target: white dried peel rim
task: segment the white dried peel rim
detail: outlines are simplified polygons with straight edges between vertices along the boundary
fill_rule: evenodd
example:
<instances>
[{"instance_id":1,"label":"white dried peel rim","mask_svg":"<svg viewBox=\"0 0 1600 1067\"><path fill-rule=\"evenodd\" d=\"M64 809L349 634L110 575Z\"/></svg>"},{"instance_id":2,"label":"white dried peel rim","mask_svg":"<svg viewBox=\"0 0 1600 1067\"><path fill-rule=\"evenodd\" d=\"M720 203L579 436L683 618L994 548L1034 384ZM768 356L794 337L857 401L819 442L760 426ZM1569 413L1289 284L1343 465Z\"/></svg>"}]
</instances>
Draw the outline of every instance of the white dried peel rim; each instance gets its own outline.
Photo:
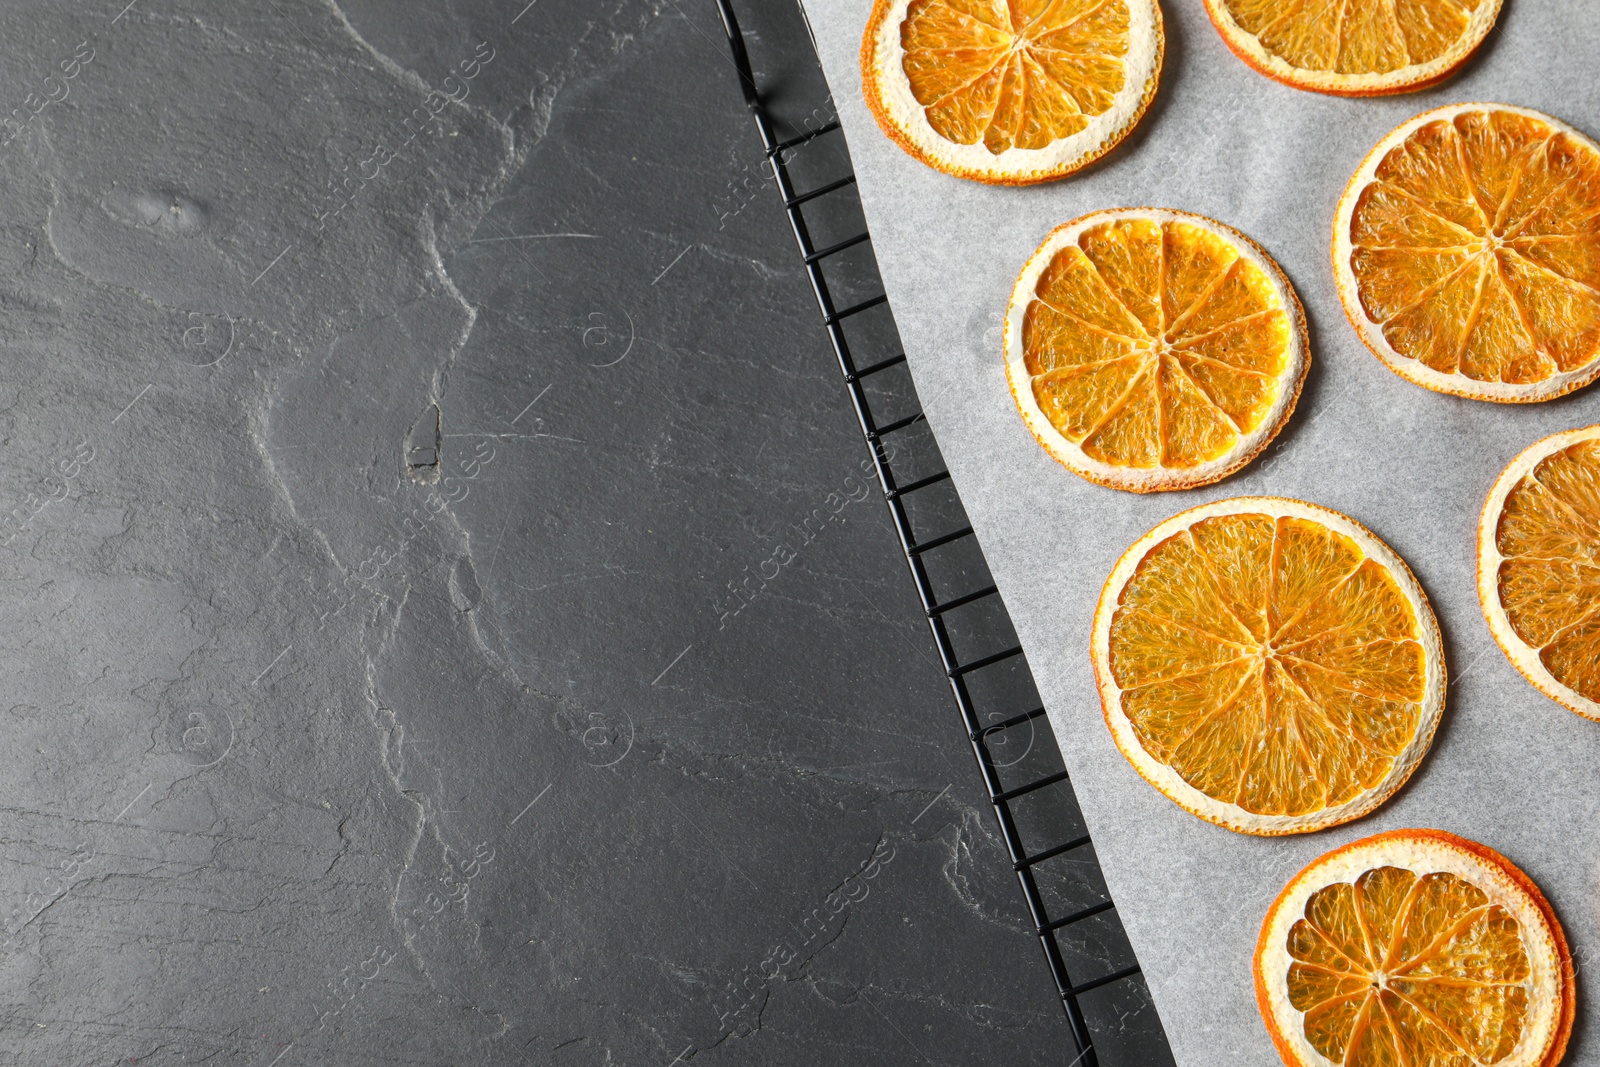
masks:
<instances>
[{"instance_id":1,"label":"white dried peel rim","mask_svg":"<svg viewBox=\"0 0 1600 1067\"><path fill-rule=\"evenodd\" d=\"M1164 26L1158 0L1125 0L1129 15L1129 48L1123 57L1124 81L1107 111L1087 117L1087 127L1038 150L1012 146L996 156L980 141L966 146L949 140L931 127L922 104L917 102L903 67L905 55L900 31L912 0L878 0L867 26L862 52L864 89L876 118L891 127L896 140L916 157L942 171L973 180L1003 184L1028 184L1061 178L1093 162L1120 142L1137 124L1154 96L1164 56Z\"/></svg>"},{"instance_id":2,"label":"white dried peel rim","mask_svg":"<svg viewBox=\"0 0 1600 1067\"><path fill-rule=\"evenodd\" d=\"M1310 832L1359 818L1382 804L1407 780L1429 748L1443 710L1446 690L1446 672L1438 623L1422 589L1403 559L1363 526L1336 511L1295 499L1271 497L1241 497L1212 502L1181 512L1150 530L1122 555L1104 585L1093 620L1091 652L1104 715L1117 746L1141 776L1187 812L1237 832L1268 836ZM1121 693L1110 668L1110 640L1112 625L1124 590L1145 557L1161 542L1208 518L1243 514L1300 518L1320 524L1353 540L1365 557L1386 568L1410 606L1418 626L1418 641L1424 652L1425 677L1415 732L1382 780L1344 803L1301 815L1263 815L1213 797L1189 784L1171 767L1151 755L1141 743L1123 707Z\"/></svg>"},{"instance_id":3,"label":"white dried peel rim","mask_svg":"<svg viewBox=\"0 0 1600 1067\"><path fill-rule=\"evenodd\" d=\"M1588 363L1531 384L1481 381L1459 373L1442 373L1394 349L1378 324L1367 317L1360 299L1360 291L1351 263L1355 250L1350 234L1353 214L1364 190L1376 179L1376 171L1390 151L1422 127L1437 121L1451 121L1463 113L1491 111L1510 113L1538 121L1593 151L1600 159L1600 143L1560 120L1535 110L1503 104L1473 102L1445 106L1422 113L1393 130L1375 146L1349 180L1336 208L1331 246L1336 285L1347 317L1368 349L1396 374L1410 382L1437 392L1476 399L1510 403L1537 402L1555 398L1588 384L1600 375L1600 348Z\"/></svg>"},{"instance_id":4,"label":"white dried peel rim","mask_svg":"<svg viewBox=\"0 0 1600 1067\"><path fill-rule=\"evenodd\" d=\"M1305 315L1291 284L1279 266L1258 245L1240 232L1207 217L1171 209L1141 207L1102 210L1080 217L1053 230L1022 268L1010 297L1004 331L1007 380L1026 427L1051 456L1067 468L1097 484L1137 492L1176 490L1211 484L1247 465L1279 432L1297 402L1310 361ZM1143 219L1159 225L1178 221L1216 235L1247 262L1259 269L1271 285L1276 309L1284 311L1290 323L1290 340L1278 380L1280 392L1256 429L1241 435L1225 454L1198 466L1181 468L1137 468L1106 463L1087 454L1080 445L1063 435L1043 412L1034 393L1023 344L1024 322L1029 305L1039 299L1035 290L1040 277L1060 250L1075 244L1085 231L1108 222Z\"/></svg>"},{"instance_id":5,"label":"white dried peel rim","mask_svg":"<svg viewBox=\"0 0 1600 1067\"><path fill-rule=\"evenodd\" d=\"M1205 0L1207 12L1225 43L1250 66L1259 72L1294 88L1347 96L1383 95L1424 89L1442 81L1471 56L1494 26L1502 0L1484 0L1472 14L1457 41L1441 55L1424 63L1407 65L1388 72L1352 73L1314 70L1297 66L1266 49L1256 35L1244 30L1233 16L1226 0Z\"/></svg>"},{"instance_id":6,"label":"white dried peel rim","mask_svg":"<svg viewBox=\"0 0 1600 1067\"><path fill-rule=\"evenodd\" d=\"M1336 1066L1305 1039L1304 1014L1293 1007L1286 984L1292 960L1287 949L1290 930L1304 915L1307 901L1317 891L1340 882L1353 883L1367 871L1387 866L1408 870L1419 876L1446 872L1470 883L1516 918L1529 963L1529 1022L1509 1056L1495 1062L1495 1067L1541 1067L1556 1041L1564 1041L1563 992L1568 978L1563 946L1539 900L1503 868L1473 850L1473 843L1436 831L1392 831L1352 843L1318 858L1291 880L1267 913L1256 949L1255 971L1261 1010L1272 1015L1278 1041L1289 1044L1301 1063Z\"/></svg>"},{"instance_id":7,"label":"white dried peel rim","mask_svg":"<svg viewBox=\"0 0 1600 1067\"><path fill-rule=\"evenodd\" d=\"M1556 434L1537 442L1517 455L1497 479L1486 499L1479 521L1477 585L1480 603L1485 619L1496 642L1516 669L1542 693L1576 713L1600 722L1600 704L1565 685L1548 670L1539 655L1540 650L1528 645L1513 628L1501 602L1499 592L1499 568L1505 557L1499 551L1497 537L1499 520L1508 496L1525 477L1547 457L1582 442L1600 440L1600 424Z\"/></svg>"}]
</instances>

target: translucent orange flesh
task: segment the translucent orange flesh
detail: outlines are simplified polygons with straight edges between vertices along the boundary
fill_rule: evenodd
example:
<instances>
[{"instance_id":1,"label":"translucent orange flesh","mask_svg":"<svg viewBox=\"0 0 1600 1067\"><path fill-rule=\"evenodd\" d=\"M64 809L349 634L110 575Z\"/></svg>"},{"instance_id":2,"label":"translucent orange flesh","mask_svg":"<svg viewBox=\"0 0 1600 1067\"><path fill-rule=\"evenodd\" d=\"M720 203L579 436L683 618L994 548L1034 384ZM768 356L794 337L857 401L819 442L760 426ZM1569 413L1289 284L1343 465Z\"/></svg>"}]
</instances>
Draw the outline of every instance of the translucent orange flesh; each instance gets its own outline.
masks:
<instances>
[{"instance_id":1,"label":"translucent orange flesh","mask_svg":"<svg viewBox=\"0 0 1600 1067\"><path fill-rule=\"evenodd\" d=\"M1418 729L1426 665L1414 610L1386 567L1366 557L1352 540L1312 520L1242 513L1205 519L1160 543L1143 558L1125 587L1111 625L1110 663L1125 712L1143 749L1213 799L1262 815L1301 816L1346 802L1383 781Z\"/></svg>"},{"instance_id":2,"label":"translucent orange flesh","mask_svg":"<svg viewBox=\"0 0 1600 1067\"><path fill-rule=\"evenodd\" d=\"M1506 111L1472 111L1424 125L1387 153L1358 200L1351 219L1352 267L1362 308L1396 352L1440 372L1485 382L1532 384L1591 363L1600 353L1600 154L1540 121Z\"/></svg>"},{"instance_id":3,"label":"translucent orange flesh","mask_svg":"<svg viewBox=\"0 0 1600 1067\"><path fill-rule=\"evenodd\" d=\"M1469 1067L1500 1062L1514 1050L1528 1017L1530 966L1517 920L1468 881L1446 872L1418 874L1388 865L1364 872L1354 883L1335 883L1314 892L1288 936L1289 968L1287 984L1291 1005L1304 1014L1303 1034L1317 1051L1342 1067Z\"/></svg>"},{"instance_id":4,"label":"translucent orange flesh","mask_svg":"<svg viewBox=\"0 0 1600 1067\"><path fill-rule=\"evenodd\" d=\"M1217 234L1188 223L1129 219L1104 223L1086 230L1075 243L1058 252L1040 278L1023 322L1023 348L1036 402L1054 427L1093 459L1127 468L1190 468L1225 455L1268 417L1280 393L1291 337L1290 321L1266 275Z\"/></svg>"},{"instance_id":5,"label":"translucent orange flesh","mask_svg":"<svg viewBox=\"0 0 1600 1067\"><path fill-rule=\"evenodd\" d=\"M1437 59L1459 41L1471 15L1484 0L1221 0L1242 30L1255 36L1265 51L1302 70L1325 71L1351 75L1385 73Z\"/></svg>"},{"instance_id":6,"label":"translucent orange flesh","mask_svg":"<svg viewBox=\"0 0 1600 1067\"><path fill-rule=\"evenodd\" d=\"M1590 700L1600 701L1600 443L1590 441L1571 446L1544 459L1508 493L1496 527L1497 548L1504 557L1498 572L1499 600L1516 635L1538 652L1541 662L1559 682Z\"/></svg>"},{"instance_id":7,"label":"translucent orange flesh","mask_svg":"<svg viewBox=\"0 0 1600 1067\"><path fill-rule=\"evenodd\" d=\"M949 141L968 145L980 142L995 156L1011 148L1040 149L1086 128L1090 118L1108 110L1124 83L1124 60L1129 41L1129 13L1124 0L912 0L901 28L903 67L913 94L934 130Z\"/></svg>"}]
</instances>

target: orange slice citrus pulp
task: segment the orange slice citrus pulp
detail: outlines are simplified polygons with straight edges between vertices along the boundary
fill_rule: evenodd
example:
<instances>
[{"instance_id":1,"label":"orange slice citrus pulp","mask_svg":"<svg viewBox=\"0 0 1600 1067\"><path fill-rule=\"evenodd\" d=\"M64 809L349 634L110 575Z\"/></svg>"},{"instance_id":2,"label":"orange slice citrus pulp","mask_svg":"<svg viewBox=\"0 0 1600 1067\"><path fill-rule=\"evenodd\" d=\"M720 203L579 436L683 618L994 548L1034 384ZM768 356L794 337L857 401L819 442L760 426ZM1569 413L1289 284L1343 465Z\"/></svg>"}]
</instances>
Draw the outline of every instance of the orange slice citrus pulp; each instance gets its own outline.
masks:
<instances>
[{"instance_id":1,"label":"orange slice citrus pulp","mask_svg":"<svg viewBox=\"0 0 1600 1067\"><path fill-rule=\"evenodd\" d=\"M1332 247L1336 281L1347 315L1368 348L1401 377L1439 392L1502 402L1543 401L1583 386L1600 374L1600 145L1552 117L1507 105L1465 104L1436 109L1408 121L1382 140L1350 180L1336 211Z\"/></svg>"},{"instance_id":2,"label":"orange slice citrus pulp","mask_svg":"<svg viewBox=\"0 0 1600 1067\"><path fill-rule=\"evenodd\" d=\"M1543 693L1580 715L1600 721L1600 424L1550 436L1520 453L1498 478L1485 503L1479 526L1478 588L1481 605L1494 638L1517 669Z\"/></svg>"},{"instance_id":3,"label":"orange slice citrus pulp","mask_svg":"<svg viewBox=\"0 0 1600 1067\"><path fill-rule=\"evenodd\" d=\"M946 173L994 184L1024 184L1052 180L1083 167L1111 149L1138 123L1156 90L1164 47L1161 12L1155 0L876 0L864 34L860 56L865 100L884 132L915 158Z\"/></svg>"},{"instance_id":4,"label":"orange slice citrus pulp","mask_svg":"<svg viewBox=\"0 0 1600 1067\"><path fill-rule=\"evenodd\" d=\"M1294 408L1310 360L1303 311L1289 281L1265 252L1237 231L1203 217L1165 209L1138 208L1096 212L1054 230L1024 266L1010 297L1005 330L1008 380L1024 422L1042 446L1069 469L1098 484L1139 492L1188 488L1217 481L1248 463L1275 436Z\"/></svg>"},{"instance_id":5,"label":"orange slice citrus pulp","mask_svg":"<svg viewBox=\"0 0 1600 1067\"><path fill-rule=\"evenodd\" d=\"M1494 25L1502 0L1204 0L1207 11L1228 48L1259 73L1296 88L1346 96L1371 96L1408 92L1432 86L1453 74L1474 52Z\"/></svg>"},{"instance_id":6,"label":"orange slice citrus pulp","mask_svg":"<svg viewBox=\"0 0 1600 1067\"><path fill-rule=\"evenodd\" d=\"M1320 857L1291 880L1269 909L1255 950L1254 973L1258 1007L1283 1061L1291 1067L1554 1067L1564 1055L1575 1012L1574 967L1561 925L1539 888L1495 850L1441 831L1407 829L1364 838Z\"/></svg>"},{"instance_id":7,"label":"orange slice citrus pulp","mask_svg":"<svg viewBox=\"0 0 1600 1067\"><path fill-rule=\"evenodd\" d=\"M1422 590L1402 560L1364 527L1337 512L1295 500L1247 496L1191 508L1157 526L1123 553L1104 586L1094 619L1091 650L1105 718L1116 744L1142 777L1190 813L1240 832L1264 835L1306 832L1356 819L1382 803L1409 777L1431 742L1444 704L1445 678L1439 630Z\"/></svg>"}]
</instances>

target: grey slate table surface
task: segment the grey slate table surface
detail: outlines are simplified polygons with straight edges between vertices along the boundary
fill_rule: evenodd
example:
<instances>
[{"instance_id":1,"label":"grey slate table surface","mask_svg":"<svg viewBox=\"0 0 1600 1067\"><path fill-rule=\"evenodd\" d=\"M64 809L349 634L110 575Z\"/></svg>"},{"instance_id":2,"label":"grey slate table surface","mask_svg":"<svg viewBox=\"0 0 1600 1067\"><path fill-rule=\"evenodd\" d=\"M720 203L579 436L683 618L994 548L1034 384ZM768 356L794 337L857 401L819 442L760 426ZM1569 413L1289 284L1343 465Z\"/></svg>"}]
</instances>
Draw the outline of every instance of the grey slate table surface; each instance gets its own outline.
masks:
<instances>
[{"instance_id":1,"label":"grey slate table surface","mask_svg":"<svg viewBox=\"0 0 1600 1067\"><path fill-rule=\"evenodd\" d=\"M1067 1035L876 491L776 198L758 178L761 154L708 0L347 0L12 2L0 14L0 91L12 116L0 137L0 505L4 776L0 780L0 879L7 940L0 961L0 1061L18 1064L595 1064L1066 1063ZM759 0L745 17L772 56L808 48L788 0ZM776 544L802 544L768 581Z\"/></svg>"}]
</instances>

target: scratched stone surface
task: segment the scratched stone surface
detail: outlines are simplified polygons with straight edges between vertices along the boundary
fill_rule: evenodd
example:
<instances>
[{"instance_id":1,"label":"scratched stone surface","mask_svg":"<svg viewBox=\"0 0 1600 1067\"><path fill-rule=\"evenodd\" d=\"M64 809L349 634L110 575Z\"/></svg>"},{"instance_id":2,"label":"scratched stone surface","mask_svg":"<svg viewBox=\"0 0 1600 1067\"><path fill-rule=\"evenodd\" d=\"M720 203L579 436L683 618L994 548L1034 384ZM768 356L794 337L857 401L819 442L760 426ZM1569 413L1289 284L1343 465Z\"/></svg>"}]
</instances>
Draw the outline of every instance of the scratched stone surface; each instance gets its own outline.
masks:
<instances>
[{"instance_id":1,"label":"scratched stone surface","mask_svg":"<svg viewBox=\"0 0 1600 1067\"><path fill-rule=\"evenodd\" d=\"M513 1064L1066 1063L1067 1032L963 740L811 299L708 0L268 0L12 1L0 13L0 449L0 660L5 768L0 780L0 1062L19 1064ZM810 48L787 0L760 0L745 17L771 56ZM1135 999L1118 1010L1126 1028L1154 1014ZM779 80L803 88L808 53Z\"/></svg>"}]
</instances>

